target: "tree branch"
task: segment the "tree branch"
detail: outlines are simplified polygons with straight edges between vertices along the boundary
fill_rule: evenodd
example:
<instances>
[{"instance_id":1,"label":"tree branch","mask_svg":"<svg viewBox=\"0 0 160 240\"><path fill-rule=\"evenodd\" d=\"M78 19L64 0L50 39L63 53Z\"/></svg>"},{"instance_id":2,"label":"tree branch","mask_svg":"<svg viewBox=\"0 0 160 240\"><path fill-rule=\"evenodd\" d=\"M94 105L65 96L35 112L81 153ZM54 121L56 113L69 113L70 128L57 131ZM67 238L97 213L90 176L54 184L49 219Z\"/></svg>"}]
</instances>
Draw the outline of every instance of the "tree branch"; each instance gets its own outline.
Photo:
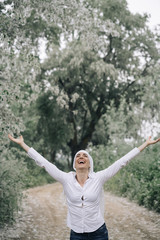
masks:
<instances>
[{"instance_id":1,"label":"tree branch","mask_svg":"<svg viewBox=\"0 0 160 240\"><path fill-rule=\"evenodd\" d=\"M111 34L109 36L109 42L110 40L109 45L109 49L107 55L102 59L106 62L110 61L109 60L109 57L112 52L113 48L112 47L112 42L113 38Z\"/></svg>"}]
</instances>

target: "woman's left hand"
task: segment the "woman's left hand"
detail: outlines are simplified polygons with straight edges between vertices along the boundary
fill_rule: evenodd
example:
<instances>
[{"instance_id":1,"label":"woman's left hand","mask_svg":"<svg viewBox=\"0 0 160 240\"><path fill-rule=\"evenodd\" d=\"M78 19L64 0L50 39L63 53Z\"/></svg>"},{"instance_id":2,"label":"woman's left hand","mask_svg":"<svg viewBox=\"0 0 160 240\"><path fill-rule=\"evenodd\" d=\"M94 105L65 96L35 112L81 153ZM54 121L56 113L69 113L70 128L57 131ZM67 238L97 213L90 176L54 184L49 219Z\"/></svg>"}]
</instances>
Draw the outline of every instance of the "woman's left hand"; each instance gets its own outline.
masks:
<instances>
[{"instance_id":1,"label":"woman's left hand","mask_svg":"<svg viewBox=\"0 0 160 240\"><path fill-rule=\"evenodd\" d=\"M140 146L138 147L140 151L141 151L147 147L148 146L156 143L160 141L160 138L159 138L155 140L151 140L151 136L145 141L147 142L145 142Z\"/></svg>"},{"instance_id":2,"label":"woman's left hand","mask_svg":"<svg viewBox=\"0 0 160 240\"><path fill-rule=\"evenodd\" d=\"M160 138L158 138L155 140L151 140L151 136L146 140L147 144L148 145L149 145L157 143L159 140L160 142Z\"/></svg>"}]
</instances>

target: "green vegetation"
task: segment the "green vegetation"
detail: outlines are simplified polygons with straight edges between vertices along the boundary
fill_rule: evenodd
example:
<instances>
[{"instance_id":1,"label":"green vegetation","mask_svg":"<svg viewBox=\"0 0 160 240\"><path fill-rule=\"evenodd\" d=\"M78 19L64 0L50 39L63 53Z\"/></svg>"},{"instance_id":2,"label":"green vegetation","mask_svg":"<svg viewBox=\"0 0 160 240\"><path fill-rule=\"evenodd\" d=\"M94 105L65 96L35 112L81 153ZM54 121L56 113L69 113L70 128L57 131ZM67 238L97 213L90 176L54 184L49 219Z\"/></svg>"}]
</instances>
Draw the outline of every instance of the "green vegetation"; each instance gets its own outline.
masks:
<instances>
[{"instance_id":1,"label":"green vegetation","mask_svg":"<svg viewBox=\"0 0 160 240\"><path fill-rule=\"evenodd\" d=\"M137 202L140 205L142 205L151 210L158 212L160 212L160 181L159 183L160 176L159 161L160 155L159 150L159 146L155 146L147 149L133 160L124 168L120 170L118 174L117 174L104 185L106 190L128 198L133 201ZM100 170L104 169L104 165L106 167L110 166L113 162L121 157L131 150L133 146L126 145L119 145L116 149L116 146L111 146L105 147L100 145L99 148L95 148L91 154L93 155L95 164L95 170Z\"/></svg>"},{"instance_id":2,"label":"green vegetation","mask_svg":"<svg viewBox=\"0 0 160 240\"><path fill-rule=\"evenodd\" d=\"M110 164L115 160L114 152L111 146L120 146L120 152L117 148L117 153L121 156L129 150L129 146L122 147L122 140L133 138L133 143L142 142L143 133L141 126L145 126L144 122L155 123L159 121L160 84L159 77L159 51L158 47L159 39L158 29L152 32L146 24L148 15L133 14L129 11L125 0L101 0L97 1L61 0L49 1L35 0L5 0L0 2L1 26L0 53L1 57L0 96L0 121L1 125L0 134L1 138L0 181L0 225L11 222L20 205L22 189L54 181L45 173L44 169L40 169L20 150L10 143L7 136L9 132L15 135L23 134L26 143L31 146L60 168L66 171L71 170L74 155L77 150L91 147L99 153L103 152L105 148L109 149L107 157L95 158L100 162L95 166L102 169L107 166L105 160ZM141 164L137 165L137 160L129 165L128 170L122 170L108 185L111 190L118 191L151 209L159 210L158 187L158 150L154 149L146 151L145 162L143 166L144 159L140 160ZM39 54L42 39L46 44L46 59L42 61ZM142 180L143 170L145 173ZM152 158L152 163L148 160Z\"/></svg>"},{"instance_id":3,"label":"green vegetation","mask_svg":"<svg viewBox=\"0 0 160 240\"><path fill-rule=\"evenodd\" d=\"M11 148L13 149L3 152L3 154L0 161L1 168L0 169L0 226L8 222L13 222L17 211L19 210L20 206L20 201L22 197L22 190L24 186L24 181L25 181L24 177L26 169L26 168L23 155L18 152L16 148ZM20 158L22 160L21 161L16 159Z\"/></svg>"}]
</instances>

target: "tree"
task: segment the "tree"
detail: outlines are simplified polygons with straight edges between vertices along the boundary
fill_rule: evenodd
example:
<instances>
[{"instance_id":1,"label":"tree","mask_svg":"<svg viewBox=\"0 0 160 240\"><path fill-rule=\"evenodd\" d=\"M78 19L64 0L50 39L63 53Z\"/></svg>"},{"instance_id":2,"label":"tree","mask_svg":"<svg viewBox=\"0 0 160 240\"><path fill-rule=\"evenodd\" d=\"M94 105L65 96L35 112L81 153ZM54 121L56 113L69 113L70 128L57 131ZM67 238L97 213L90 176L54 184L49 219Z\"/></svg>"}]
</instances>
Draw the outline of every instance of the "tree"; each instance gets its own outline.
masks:
<instances>
[{"instance_id":1,"label":"tree","mask_svg":"<svg viewBox=\"0 0 160 240\"><path fill-rule=\"evenodd\" d=\"M88 29L92 29L92 13L84 6L82 1L69 1L55 0L54 5L52 0L45 1L39 0L24 0L20 1L14 0L5 0L0 2L1 26L0 40L1 48L0 52L2 57L1 66L1 75L0 79L1 93L0 97L1 103L0 120L1 124L1 128L0 132L1 136L1 160L2 166L0 174L0 178L5 180L1 182L1 197L0 204L7 203L5 206L9 203L13 208L10 209L10 213L9 217L4 210L1 214L1 221L10 221L10 220L17 205L18 200L15 201L16 204L11 205L18 195L16 189L19 185L17 183L19 176L16 180L14 174L10 175L10 166L12 166L12 171L16 166L16 171L22 173L21 165L14 162L21 154L18 149L15 154L9 150L6 156L6 148L8 143L7 136L8 132L19 135L25 128L24 121L24 117L26 113L26 109L35 101L39 93L39 84L35 82L36 76L40 70L39 66L40 62L39 53L39 40L42 38L46 40L48 49L54 43L59 49L60 35L63 32L67 40L75 25L79 32L88 32ZM14 183L15 188L10 187L7 191L5 185L10 181ZM7 158L9 163L3 164ZM10 197L13 189L13 198ZM87 25L83 24L87 21L89 21ZM73 15L74 13L74 25L73 22Z\"/></svg>"},{"instance_id":2,"label":"tree","mask_svg":"<svg viewBox=\"0 0 160 240\"><path fill-rule=\"evenodd\" d=\"M93 22L94 28L93 32L97 34L91 45L87 44L86 38L82 38L82 34L77 31L76 38L72 38L72 41L67 44L65 50L59 51L54 47L47 60L41 67L41 74L37 75L37 80L43 83L43 90L47 91L46 83L50 84L49 89L50 94L48 100L51 103L56 101L59 106L59 111L63 112L64 125L67 133L71 128L73 132L69 136L67 140L67 144L70 149L73 162L73 157L77 150L86 148L89 142L92 141L93 132L95 136L97 126L103 115L109 113L112 102L118 111L122 98L126 103L125 114L131 110L133 111L135 104L140 104L145 91L146 77L149 76L159 58L159 53L156 44L156 35L152 33L146 25L147 15L142 16L138 14L134 15L129 12L126 1L109 1L90 2L93 9L92 12L96 11L98 16L102 25L100 30L95 24L95 16L93 16ZM99 38L99 42L96 49L94 44ZM45 112L42 111L43 117L45 119ZM84 2L89 4L88 1Z\"/></svg>"},{"instance_id":3,"label":"tree","mask_svg":"<svg viewBox=\"0 0 160 240\"><path fill-rule=\"evenodd\" d=\"M38 1L32 0L27 1L25 0L20 1L14 0L5 0L0 3L1 25L1 57L3 55L1 84L3 97L1 95L2 107L3 111L1 113L2 124L1 135L4 135L3 142L6 137L5 133L6 133L5 129L13 131L10 123L6 124L12 119L12 125L15 121L15 128L19 129L23 129L22 125L17 128L16 124L17 122L14 111L11 110L11 103L17 101L16 97L18 96L19 103L23 94L21 94L24 89L24 85L28 87L29 99L31 93L31 89L37 92L37 84L35 81L35 76L39 70L38 64L40 63L39 54L39 49L40 39L45 39L47 43L47 49L50 50L50 46L54 43L58 49L59 47L61 34L68 39L73 32L74 27L81 34L85 35L88 31L92 29L92 14L91 9L87 8L83 3L83 1L55 0L54 5L52 0L45 1L39 0ZM7 99L7 104L3 99ZM5 117L7 111L8 113L7 117ZM36 96L34 93L34 100ZM7 68L5 65L7 62Z\"/></svg>"},{"instance_id":4,"label":"tree","mask_svg":"<svg viewBox=\"0 0 160 240\"><path fill-rule=\"evenodd\" d=\"M96 132L96 127L103 115L109 111L111 103L113 101L117 109L119 108L122 94L126 101L129 109L132 109L132 103L140 103L145 82L145 77L149 75L159 58L159 54L156 45L156 35L151 32L146 25L147 15L142 16L138 14L134 15L129 12L126 1L109 0L105 1L55 1L55 5L50 1L45 2L31 0L28 2L24 1L20 2L14 1L5 1L1 4L1 8L3 24L3 43L7 41L10 60L8 64L12 64L15 58L19 64L11 71L15 73L18 67L23 65L23 69L18 69L22 72L28 69L23 76L31 88L37 85L35 81L35 73L38 73L37 80L44 85L44 80L51 83L53 92L52 97L60 106L61 112L64 107L66 114L66 121L74 132L73 136L67 141L70 148L72 148L72 158L77 149L81 148L85 148ZM41 68L41 72L39 75L39 68L37 59L38 61L38 42L41 37L47 39L48 49L48 56L52 46L53 53ZM58 50L61 35L66 40L66 48L63 52ZM18 82L24 84L21 76L17 76L16 88L16 92L20 92L23 88L18 87ZM10 93L4 88L3 93L7 93L7 99L15 94ZM83 116L83 120L77 119L77 110L79 115ZM6 10L6 4L10 4L11 10ZM27 57L26 66L23 62ZM59 97L54 91L59 91ZM32 76L28 81L28 75ZM10 57L12 53L13 58Z\"/></svg>"}]
</instances>

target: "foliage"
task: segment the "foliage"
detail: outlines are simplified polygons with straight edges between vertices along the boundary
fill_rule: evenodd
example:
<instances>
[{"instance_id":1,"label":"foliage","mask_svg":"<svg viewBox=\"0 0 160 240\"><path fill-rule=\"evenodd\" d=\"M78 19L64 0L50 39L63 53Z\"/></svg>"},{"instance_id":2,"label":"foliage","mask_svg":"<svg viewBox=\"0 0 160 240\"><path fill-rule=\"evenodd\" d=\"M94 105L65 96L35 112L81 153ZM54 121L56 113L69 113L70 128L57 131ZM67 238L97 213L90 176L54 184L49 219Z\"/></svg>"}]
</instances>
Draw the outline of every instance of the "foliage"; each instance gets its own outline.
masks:
<instances>
[{"instance_id":1,"label":"foliage","mask_svg":"<svg viewBox=\"0 0 160 240\"><path fill-rule=\"evenodd\" d=\"M151 74L151 76L145 78L145 90L146 94L143 96L142 101L141 108L143 112L142 121L143 122L147 122L151 127L151 131L150 135L154 135L155 136L159 134L157 133L160 133L159 121L160 115L160 94L159 96L160 83L159 78L160 74L159 65L158 62L155 66L154 70ZM146 137L147 133L149 136L147 126L145 131L146 135L142 132L144 128L142 124L140 131L141 136L142 136Z\"/></svg>"},{"instance_id":2,"label":"foliage","mask_svg":"<svg viewBox=\"0 0 160 240\"><path fill-rule=\"evenodd\" d=\"M46 182L44 170L34 167L34 163L26 160L26 156L14 149L6 152L9 142L7 138L8 132L18 135L22 133L29 146L34 146L40 153L60 167L71 168L74 154L80 148L85 148L90 144L94 145L115 143L119 144L123 138L132 136L137 139L137 131L142 117L146 120L158 119L159 105L158 83L159 71L158 65L159 51L157 44L159 37L156 33L151 32L146 23L148 16L130 13L125 0L101 0L97 1L61 0L45 0L5 0L0 2L1 26L1 44L0 52L2 59L0 66L1 70L0 83L1 90L0 97L0 117L1 155L2 167L0 171L2 180L1 203L4 207L4 211L1 215L5 222L12 220L18 201L22 185L28 187ZM45 40L47 59L42 63L39 54L41 40ZM8 204L10 208L10 216L7 210ZM103 162L99 161L99 166L103 166ZM152 99L148 91L152 92ZM21 162L16 160L21 157ZM47 181L52 181L48 176ZM111 150L110 159L113 154ZM4 200L6 197L6 205Z\"/></svg>"},{"instance_id":3,"label":"foliage","mask_svg":"<svg viewBox=\"0 0 160 240\"><path fill-rule=\"evenodd\" d=\"M147 16L134 15L129 12L126 1L85 1L54 1L54 4L49 0L47 2L34 0L17 2L13 0L1 2L1 10L3 26L2 31L2 44L6 52L6 54L1 50L4 57L2 68L3 75L2 92L7 101L2 100L2 111L1 115L3 142L8 130L19 133L24 128L20 114L24 114L25 103L28 104L35 99L40 91L39 85L41 84L42 98L50 97L44 101L52 103L56 110L56 113L50 114L51 118L41 112L44 108L40 111L40 118L38 126L43 125L47 118L50 123L57 112L57 118L59 118L62 112L66 116L56 121L63 124L63 130L58 128L51 131L51 126L46 127L41 133L41 137L50 133L54 132L55 140L52 144L53 137L49 137L49 142L48 151L53 153L53 144L59 142L59 147L57 143L56 150L63 150L63 154L71 154L73 159L74 154L78 149L87 147L88 143L94 141L93 138L97 135L96 131L100 122L104 125L102 116L109 113L111 104L115 105L118 110L122 99L128 104L128 108L133 110L133 104L141 102L145 92L145 77L151 74L158 59L159 55L156 45L157 35L152 33L148 28L146 24ZM48 58L45 63L40 66L39 57L39 39L46 39ZM61 148L59 140L64 133L68 134L67 144ZM61 49L60 43L63 36L65 43L65 49ZM10 106L16 101L17 107ZM21 124L13 126L18 120ZM45 94L48 88L49 85L49 93ZM107 139L111 137L106 133ZM9 66L4 65L7 61ZM128 113L126 108L125 114Z\"/></svg>"},{"instance_id":4,"label":"foliage","mask_svg":"<svg viewBox=\"0 0 160 240\"><path fill-rule=\"evenodd\" d=\"M105 189L113 192L117 194L128 198L131 200L136 201L140 205L142 205L151 210L155 210L156 212L160 212L160 186L159 181L160 177L159 164L159 146L153 146L155 147L150 147L133 160L124 168L116 175L105 184ZM95 171L101 170L111 165L113 162L121 157L131 150L131 146L122 144L117 147L112 145L107 147L101 146L94 148L91 153L94 159L95 167Z\"/></svg>"},{"instance_id":5,"label":"foliage","mask_svg":"<svg viewBox=\"0 0 160 240\"><path fill-rule=\"evenodd\" d=\"M160 176L159 171L159 158L158 147L156 146L152 151L152 149L147 151L139 157L137 161L133 162L127 171L124 172L124 179L122 176L123 186L120 184L122 184L120 181L119 188L120 190L123 195L128 197L131 199L135 200L141 205L143 205L148 208L152 210L157 210L155 211L160 212L160 206L159 208L160 202L160 189L159 180ZM127 187L124 187L125 183Z\"/></svg>"},{"instance_id":6,"label":"foliage","mask_svg":"<svg viewBox=\"0 0 160 240\"><path fill-rule=\"evenodd\" d=\"M44 169L38 168L35 163L35 162L28 158L27 154L17 148L13 146L8 150L3 150L0 161L1 168L0 169L0 225L1 227L8 223L12 224L14 222L16 214L21 208L21 202L23 195L22 191L27 188L45 184L53 182L53 179L46 173Z\"/></svg>"},{"instance_id":7,"label":"foliage","mask_svg":"<svg viewBox=\"0 0 160 240\"><path fill-rule=\"evenodd\" d=\"M1 141L1 161L3 161L1 165L1 211L1 223L9 222L13 220L15 211L18 207L17 203L20 195L22 181L26 187L31 186L44 181L34 178L29 182L21 176L21 168L16 167L17 161L16 159L20 156L18 152L14 151L11 158L5 153L8 142L9 142L7 136L8 132L18 135L25 129L24 121L26 113L26 109L35 99L39 90L37 82L36 85L34 81L39 69L39 39L42 37L46 37L48 41L58 44L58 39L59 29L58 24L62 24L68 22L64 18L64 12L66 17L67 10L63 9L62 6L64 2L57 1L54 5L52 1L14 1L6 0L0 3L1 25L1 48L0 52L2 57L1 66L0 88L1 86L0 105L1 109L0 114L0 119L1 127L0 131ZM76 2L73 6L73 1L68 1L69 5L74 9ZM36 171L31 171L32 168L28 166L30 173L33 172L36 177ZM23 166L24 158L21 158ZM70 17L70 9L68 15ZM20 162L18 166L22 166ZM55 7L54 11L51 10Z\"/></svg>"},{"instance_id":8,"label":"foliage","mask_svg":"<svg viewBox=\"0 0 160 240\"><path fill-rule=\"evenodd\" d=\"M0 104L1 109L0 114L0 120L1 126L0 130L1 138L1 148L4 148L8 142L7 137L8 132L14 133L18 135L20 134L20 130L23 131L25 127L23 123L22 117L24 113L26 108L35 98L35 94L38 90L38 83L35 87L32 83L34 76L39 69L37 59L26 49L19 54L18 56L14 51L7 43L3 43L3 48L1 48L2 59L1 66L2 71L1 75L0 84L1 87ZM32 70L34 66L34 71Z\"/></svg>"},{"instance_id":9,"label":"foliage","mask_svg":"<svg viewBox=\"0 0 160 240\"><path fill-rule=\"evenodd\" d=\"M147 16L135 15L131 14L127 8L126 1L121 2L117 1L106 1L100 1L98 5L91 4L93 11L97 9L98 19L101 23L101 28L93 27L97 35L94 39L99 39L96 49L94 44L87 44L86 38L82 38L80 33L77 29L73 29L74 34L70 41L66 43L65 49L58 50L53 44L48 57L41 67L41 72L37 77L37 81L42 84L43 97L44 101L52 105L58 104L55 110L59 112L58 116L63 112L63 118L59 121L63 120L63 129L62 133L59 128L54 129L54 136L59 139L58 135L61 134L69 133L65 148L60 144L56 146L57 150L63 150L65 154L68 148L72 155L71 167L72 165L73 157L77 150L86 148L90 142L98 145L98 139L103 139L95 137L99 135L97 131L103 125L106 130L104 135L108 138L104 141L108 141L112 137L109 133L110 126L105 124L109 120L104 121L104 115L109 115L112 107L120 108L122 101L126 105L123 110L124 114L129 116L126 122L129 131L130 127L129 122L137 125L139 121L136 124L135 116L130 112L139 113L139 120L142 115L141 102L146 98L147 86L146 76L150 76L152 71L155 71L155 64L158 62L159 56L155 35L149 30L146 24ZM43 109L40 113L40 121L42 125L47 121L52 121L55 116L54 110L50 117ZM51 132L48 124L44 130L46 133ZM117 3L114 13L111 11L115 3ZM127 137L132 136L128 130ZM93 24L95 21L95 17L93 13ZM51 152L51 147L47 150Z\"/></svg>"},{"instance_id":10,"label":"foliage","mask_svg":"<svg viewBox=\"0 0 160 240\"><path fill-rule=\"evenodd\" d=\"M0 166L1 164L0 173L0 227L9 222L12 223L14 220L16 214L19 209L22 196L22 190L24 186L24 178L26 170L26 166L23 161L23 154L18 150L14 148L12 148L12 149L8 151L4 150L0 160ZM17 160L18 157L21 158L21 161Z\"/></svg>"}]
</instances>

